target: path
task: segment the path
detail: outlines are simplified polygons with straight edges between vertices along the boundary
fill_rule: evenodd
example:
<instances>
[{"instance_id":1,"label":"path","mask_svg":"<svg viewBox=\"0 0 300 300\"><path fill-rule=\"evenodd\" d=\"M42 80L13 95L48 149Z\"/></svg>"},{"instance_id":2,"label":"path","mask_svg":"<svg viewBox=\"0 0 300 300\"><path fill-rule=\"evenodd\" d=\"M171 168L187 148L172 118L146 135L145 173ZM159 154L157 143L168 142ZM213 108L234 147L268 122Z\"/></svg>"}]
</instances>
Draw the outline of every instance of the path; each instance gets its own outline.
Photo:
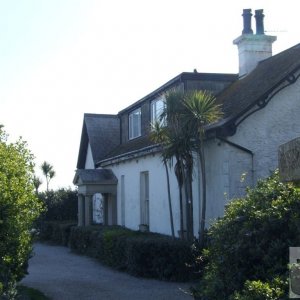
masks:
<instances>
[{"instance_id":1,"label":"path","mask_svg":"<svg viewBox=\"0 0 300 300\"><path fill-rule=\"evenodd\" d=\"M137 278L122 272L119 272L104 266L95 260L88 257L72 254L68 248L37 243L34 247L35 256L29 260L29 274L22 280L22 284L39 289L53 300L87 300L95 300L99 299L104 300L116 300L120 299L125 300L134 300L139 299L144 300L153 299L190 300L193 298L181 292L180 288L187 289L191 285L184 283L173 283L154 280Z\"/></svg>"}]
</instances>

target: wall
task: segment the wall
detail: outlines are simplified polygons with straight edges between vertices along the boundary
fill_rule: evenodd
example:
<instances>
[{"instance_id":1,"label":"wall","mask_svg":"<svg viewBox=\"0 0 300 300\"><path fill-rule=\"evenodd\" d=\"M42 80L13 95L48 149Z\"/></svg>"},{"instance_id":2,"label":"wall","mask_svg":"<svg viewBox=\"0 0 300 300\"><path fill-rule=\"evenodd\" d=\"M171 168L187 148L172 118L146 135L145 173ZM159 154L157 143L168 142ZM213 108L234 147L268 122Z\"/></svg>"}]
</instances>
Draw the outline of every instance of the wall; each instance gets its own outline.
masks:
<instances>
[{"instance_id":1,"label":"wall","mask_svg":"<svg viewBox=\"0 0 300 300\"><path fill-rule=\"evenodd\" d=\"M85 169L92 169L96 168L94 166L94 162L91 149L90 143L88 143L88 147L87 152L85 163Z\"/></svg>"},{"instance_id":2,"label":"wall","mask_svg":"<svg viewBox=\"0 0 300 300\"><path fill-rule=\"evenodd\" d=\"M254 154L254 177L255 181L259 178L267 177L271 171L278 167L278 146L290 140L300 136L300 79L296 83L284 89L276 95L274 97L265 108L253 114L238 126L236 134L228 139L243 146L251 150Z\"/></svg>"},{"instance_id":3,"label":"wall","mask_svg":"<svg viewBox=\"0 0 300 300\"><path fill-rule=\"evenodd\" d=\"M132 229L137 230L140 223L140 172L147 171L149 172L149 200L150 222L150 230L154 232L158 232L166 234L171 234L167 190L167 185L165 171L159 154L153 155L152 154L141 158L134 159L111 166L110 167L118 179L119 183L121 182L121 176L124 175L125 197L125 226ZM176 233L179 229L179 200L177 182L173 172L170 172L171 189L173 210L174 215L175 227ZM118 184L117 198L118 224L121 224L121 184Z\"/></svg>"}]
</instances>

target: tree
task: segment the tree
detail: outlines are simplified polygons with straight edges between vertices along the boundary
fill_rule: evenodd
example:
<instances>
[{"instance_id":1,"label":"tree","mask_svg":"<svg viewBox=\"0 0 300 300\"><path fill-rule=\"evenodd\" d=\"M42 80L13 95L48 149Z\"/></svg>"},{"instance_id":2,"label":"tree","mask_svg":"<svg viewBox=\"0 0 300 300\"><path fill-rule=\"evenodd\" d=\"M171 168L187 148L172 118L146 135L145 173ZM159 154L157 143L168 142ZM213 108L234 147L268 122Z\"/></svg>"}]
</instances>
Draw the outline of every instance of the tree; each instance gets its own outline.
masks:
<instances>
[{"instance_id":1,"label":"tree","mask_svg":"<svg viewBox=\"0 0 300 300\"><path fill-rule=\"evenodd\" d=\"M33 184L35 188L36 192L36 194L38 194L38 190L40 186L43 182L42 181L39 177L35 176L33 178Z\"/></svg>"},{"instance_id":2,"label":"tree","mask_svg":"<svg viewBox=\"0 0 300 300\"><path fill-rule=\"evenodd\" d=\"M166 141L166 132L165 127L163 127L161 121L157 121L150 125L152 126L151 138L154 142L160 144L162 147L162 155L161 153L163 163L165 168L167 181L168 201L169 206L170 222L171 227L172 237L175 238L174 225L173 219L172 204L170 189L170 185L168 164L168 157L167 157L165 149L164 144Z\"/></svg>"},{"instance_id":3,"label":"tree","mask_svg":"<svg viewBox=\"0 0 300 300\"><path fill-rule=\"evenodd\" d=\"M192 135L196 139L195 148L199 156L201 166L202 190L201 217L199 214L199 234L200 244L202 244L204 236L206 213L206 181L205 158L204 147L205 131L205 127L209 124L217 121L222 115L220 106L215 103L215 97L207 91L191 91L184 96L184 104L187 109L186 119L186 123L188 130Z\"/></svg>"},{"instance_id":4,"label":"tree","mask_svg":"<svg viewBox=\"0 0 300 300\"><path fill-rule=\"evenodd\" d=\"M186 121L184 117L186 108L183 104L184 96L184 92L177 90L172 90L165 94L166 103L164 112L161 117L167 120L166 140L165 145L165 154L171 163L174 157L176 161L174 169L178 184L180 205L180 227L181 237L184 237L183 199L183 190L185 195L186 213L186 220L187 238L192 241L193 237L193 223L192 178L192 173L193 165L190 132L188 131L185 123Z\"/></svg>"},{"instance_id":5,"label":"tree","mask_svg":"<svg viewBox=\"0 0 300 300\"><path fill-rule=\"evenodd\" d=\"M45 160L41 166L41 169L46 179L47 189L47 193L49 190L49 184L51 179L55 176L55 172L52 165L51 165L47 162Z\"/></svg>"},{"instance_id":6,"label":"tree","mask_svg":"<svg viewBox=\"0 0 300 300\"><path fill-rule=\"evenodd\" d=\"M30 231L34 220L38 217L42 209L42 204L35 195L33 183L33 156L27 148L27 145L21 139L15 143L8 143L7 136L4 131L0 127L0 299L14 299L16 292L16 284L26 273L27 263L32 251L32 243Z\"/></svg>"}]
</instances>

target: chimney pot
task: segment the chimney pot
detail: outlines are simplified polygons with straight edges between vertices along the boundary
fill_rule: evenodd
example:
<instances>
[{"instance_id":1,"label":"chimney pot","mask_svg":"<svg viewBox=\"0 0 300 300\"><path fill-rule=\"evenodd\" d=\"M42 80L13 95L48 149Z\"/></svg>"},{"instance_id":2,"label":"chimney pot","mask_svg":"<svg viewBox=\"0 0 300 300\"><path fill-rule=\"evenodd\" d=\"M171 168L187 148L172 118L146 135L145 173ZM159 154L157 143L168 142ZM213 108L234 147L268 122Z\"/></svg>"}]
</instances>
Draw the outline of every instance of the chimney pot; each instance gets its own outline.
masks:
<instances>
[{"instance_id":1,"label":"chimney pot","mask_svg":"<svg viewBox=\"0 0 300 300\"><path fill-rule=\"evenodd\" d=\"M253 34L253 31L251 27L251 18L252 16L251 9L243 9L243 15L242 13L243 18L243 22L244 26L242 33L243 34Z\"/></svg>"},{"instance_id":2,"label":"chimney pot","mask_svg":"<svg viewBox=\"0 0 300 300\"><path fill-rule=\"evenodd\" d=\"M256 27L256 34L261 35L265 34L264 33L264 26L263 17L264 19L263 9L259 9L261 10L255 10Z\"/></svg>"}]
</instances>

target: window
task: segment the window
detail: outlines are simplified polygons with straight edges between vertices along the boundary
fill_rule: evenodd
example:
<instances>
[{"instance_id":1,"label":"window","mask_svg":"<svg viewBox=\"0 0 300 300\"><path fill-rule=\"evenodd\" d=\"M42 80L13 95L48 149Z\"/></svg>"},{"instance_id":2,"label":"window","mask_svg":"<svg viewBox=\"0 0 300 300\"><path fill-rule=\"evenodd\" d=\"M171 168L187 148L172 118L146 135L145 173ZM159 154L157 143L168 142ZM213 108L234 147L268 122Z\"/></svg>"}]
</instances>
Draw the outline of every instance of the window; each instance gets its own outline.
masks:
<instances>
[{"instance_id":1,"label":"window","mask_svg":"<svg viewBox=\"0 0 300 300\"><path fill-rule=\"evenodd\" d=\"M156 122L156 121L160 121L162 125L166 125L166 118L163 118L163 120L160 119L163 112L165 108L165 102L163 98L159 98L151 102L151 122L152 124Z\"/></svg>"},{"instance_id":2,"label":"window","mask_svg":"<svg viewBox=\"0 0 300 300\"><path fill-rule=\"evenodd\" d=\"M125 176L123 175L121 175L121 225L124 226L125 226Z\"/></svg>"},{"instance_id":3,"label":"window","mask_svg":"<svg viewBox=\"0 0 300 300\"><path fill-rule=\"evenodd\" d=\"M140 175L140 220L141 224L150 226L149 225L149 174L146 170L146 172L141 172Z\"/></svg>"},{"instance_id":4,"label":"window","mask_svg":"<svg viewBox=\"0 0 300 300\"><path fill-rule=\"evenodd\" d=\"M140 136L141 134L141 108L137 109L131 113L129 115L129 139L132 139Z\"/></svg>"}]
</instances>

